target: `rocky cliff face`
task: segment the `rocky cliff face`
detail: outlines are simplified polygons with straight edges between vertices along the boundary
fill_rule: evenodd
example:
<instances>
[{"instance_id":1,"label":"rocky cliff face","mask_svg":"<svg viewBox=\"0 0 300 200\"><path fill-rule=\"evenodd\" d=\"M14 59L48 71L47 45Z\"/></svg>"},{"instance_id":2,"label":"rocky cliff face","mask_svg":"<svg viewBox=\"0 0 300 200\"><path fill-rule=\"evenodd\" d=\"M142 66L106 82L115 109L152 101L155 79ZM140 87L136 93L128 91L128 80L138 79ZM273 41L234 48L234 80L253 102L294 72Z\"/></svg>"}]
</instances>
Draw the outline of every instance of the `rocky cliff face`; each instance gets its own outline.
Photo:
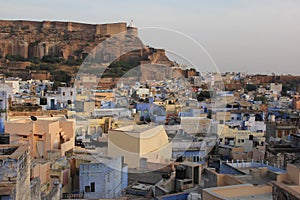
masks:
<instances>
[{"instance_id":1,"label":"rocky cliff face","mask_svg":"<svg viewBox=\"0 0 300 200\"><path fill-rule=\"evenodd\" d=\"M0 54L3 58L7 55L19 55L25 58L35 58L33 57L41 58L44 56L61 57L67 60L69 56L83 59L87 55L99 44L114 35L128 31L130 34L131 40L139 40L137 34L137 29L132 27L127 27L126 23L122 22L121 23L103 24L87 24L71 22L60 22L42 21L44 22L26 21L0 20ZM169 62L169 59L165 55L164 50L156 50L152 48L145 47L141 54L143 54L143 59L151 60L151 62L164 61ZM117 57L122 56L117 54L116 52ZM142 60L141 56L138 60Z\"/></svg>"},{"instance_id":2,"label":"rocky cliff face","mask_svg":"<svg viewBox=\"0 0 300 200\"><path fill-rule=\"evenodd\" d=\"M24 61L29 61L34 62L30 65L35 66L35 70L39 70L39 64L32 61L37 57L42 62L49 62L45 58L64 58L56 62L55 66L60 66L59 70L64 70L65 61L70 59L83 60L88 56L97 63L110 63L116 61L128 62L133 67L142 63L161 64L171 66L172 62L167 57L164 50L152 48L144 45L138 37L137 28L133 27L128 27L126 23L98 24L87 24L71 22L41 21L43 22L26 21L0 20L0 59L2 56L2 66L1 70L14 76L16 68L25 70ZM12 56L17 56L22 59L22 63L15 63L20 60L12 60L8 58ZM70 73L70 71L65 71L71 75L77 71L76 70ZM29 75L31 70L26 69ZM105 48L99 48L102 44ZM20 67L11 67L17 65ZM27 76L23 78L31 78Z\"/></svg>"},{"instance_id":3,"label":"rocky cliff face","mask_svg":"<svg viewBox=\"0 0 300 200\"><path fill-rule=\"evenodd\" d=\"M0 54L3 57L7 55L19 55L25 58L31 58L36 57L41 58L46 55L49 55L55 57L62 57L66 59L71 55L80 58L86 53L91 51L94 47L106 38L110 36L127 30L126 23L102 24L95 24L97 25L68 22L53 22L45 21L41 22L27 21L18 21L0 20Z\"/></svg>"}]
</instances>

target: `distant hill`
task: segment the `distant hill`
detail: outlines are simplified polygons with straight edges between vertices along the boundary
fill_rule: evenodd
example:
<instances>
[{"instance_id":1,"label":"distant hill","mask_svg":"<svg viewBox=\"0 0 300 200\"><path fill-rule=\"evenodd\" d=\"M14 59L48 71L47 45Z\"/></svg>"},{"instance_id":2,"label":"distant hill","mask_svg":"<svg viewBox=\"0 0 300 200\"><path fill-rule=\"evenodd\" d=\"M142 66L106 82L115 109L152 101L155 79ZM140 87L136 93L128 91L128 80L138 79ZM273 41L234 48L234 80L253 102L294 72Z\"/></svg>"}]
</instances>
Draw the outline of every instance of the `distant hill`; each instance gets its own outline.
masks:
<instances>
[{"instance_id":1,"label":"distant hill","mask_svg":"<svg viewBox=\"0 0 300 200\"><path fill-rule=\"evenodd\" d=\"M10 20L0 20L0 53L1 65L0 72L10 76L20 76L24 79L33 78L47 78L47 76L54 80L59 81L70 82L83 61L90 53L90 52L102 42L115 35L130 30L130 36L132 40L139 40L137 30L137 28L127 26L125 22L105 24L87 24L74 22L44 21L40 22L36 21ZM105 76L110 76L117 77L122 75L132 67L138 66L141 62L152 63L161 63L172 66L172 62L167 57L164 50L151 48L144 46L142 48L129 52L124 55L116 53L114 61L106 72ZM105 60L106 53L102 53L100 59ZM50 72L48 75L44 71Z\"/></svg>"}]
</instances>

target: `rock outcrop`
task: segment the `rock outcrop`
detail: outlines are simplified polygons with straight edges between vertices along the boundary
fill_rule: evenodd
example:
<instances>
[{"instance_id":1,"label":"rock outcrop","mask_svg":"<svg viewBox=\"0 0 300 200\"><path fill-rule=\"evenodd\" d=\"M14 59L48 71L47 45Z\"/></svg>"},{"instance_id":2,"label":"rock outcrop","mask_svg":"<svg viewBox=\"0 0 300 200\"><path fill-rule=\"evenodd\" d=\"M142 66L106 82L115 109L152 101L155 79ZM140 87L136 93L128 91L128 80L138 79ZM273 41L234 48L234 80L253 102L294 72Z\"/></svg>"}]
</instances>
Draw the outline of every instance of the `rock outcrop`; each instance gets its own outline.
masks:
<instances>
[{"instance_id":1,"label":"rock outcrop","mask_svg":"<svg viewBox=\"0 0 300 200\"><path fill-rule=\"evenodd\" d=\"M29 21L0 20L0 54L3 57L7 55L19 55L25 58L32 58L36 57L41 58L46 55L57 57L62 57L66 59L70 56L81 58L87 53L89 52L102 41L106 38L118 33L126 31L127 29L126 23L98 24L94 25L90 24L82 24L84 23L45 21L41 22Z\"/></svg>"},{"instance_id":2,"label":"rock outcrop","mask_svg":"<svg viewBox=\"0 0 300 200\"><path fill-rule=\"evenodd\" d=\"M31 65L35 66L35 70L39 70L39 62L48 62L47 57L53 65L53 59L60 59L54 62L56 66L60 66L59 70L64 70L64 65L68 65L65 61L76 61L75 65L79 66L84 59L88 56L95 63L100 64L107 64L118 61L128 62L130 66L135 67L141 64L161 64L169 66L173 65L166 55L165 50L152 48L144 45L138 36L137 28L128 25L124 22L107 24L87 24L72 22L44 21L40 22L33 21L12 20L0 20L0 59L1 73L9 74L11 76L18 76L24 79L31 78L31 71L26 67L30 65L28 61L32 62ZM65 71L71 76L77 73L76 68L71 72ZM74 63L69 66L75 66ZM38 60L37 64L34 60Z\"/></svg>"}]
</instances>

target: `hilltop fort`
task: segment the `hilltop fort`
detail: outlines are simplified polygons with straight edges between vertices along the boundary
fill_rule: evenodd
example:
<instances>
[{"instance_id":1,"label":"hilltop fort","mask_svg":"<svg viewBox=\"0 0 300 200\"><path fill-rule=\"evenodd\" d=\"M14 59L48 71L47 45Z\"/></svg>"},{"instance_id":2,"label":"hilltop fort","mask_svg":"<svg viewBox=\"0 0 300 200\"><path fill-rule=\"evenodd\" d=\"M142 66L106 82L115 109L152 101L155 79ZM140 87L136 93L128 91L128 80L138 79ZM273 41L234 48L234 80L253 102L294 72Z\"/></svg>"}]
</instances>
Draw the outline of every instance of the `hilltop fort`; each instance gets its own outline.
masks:
<instances>
[{"instance_id":1,"label":"hilltop fort","mask_svg":"<svg viewBox=\"0 0 300 200\"><path fill-rule=\"evenodd\" d=\"M13 20L0 20L0 72L9 76L17 76L23 79L56 79L59 81L68 82L72 79L70 77L75 74L83 61L91 52L98 45L112 36L126 32L126 37L133 41L140 41L137 28L130 24L123 22L104 24L89 24L74 22L48 21L43 21L39 22L35 21ZM111 44L115 59L117 60L121 57L126 62L132 57L135 61L135 66L141 63L160 64L172 65L172 63L167 57L164 49L157 49L146 46L128 53L124 56L118 45ZM110 56L108 52L103 52L99 55L103 61Z\"/></svg>"}]
</instances>

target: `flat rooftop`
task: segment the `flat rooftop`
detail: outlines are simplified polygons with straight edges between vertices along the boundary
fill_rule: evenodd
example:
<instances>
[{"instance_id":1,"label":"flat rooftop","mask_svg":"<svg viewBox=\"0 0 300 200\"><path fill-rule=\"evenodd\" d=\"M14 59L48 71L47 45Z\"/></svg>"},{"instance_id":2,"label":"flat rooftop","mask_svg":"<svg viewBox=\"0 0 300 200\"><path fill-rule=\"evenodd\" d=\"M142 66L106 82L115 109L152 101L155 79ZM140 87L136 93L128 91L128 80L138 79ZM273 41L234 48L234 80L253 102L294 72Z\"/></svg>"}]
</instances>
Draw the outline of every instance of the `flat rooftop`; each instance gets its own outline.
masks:
<instances>
[{"instance_id":1,"label":"flat rooftop","mask_svg":"<svg viewBox=\"0 0 300 200\"><path fill-rule=\"evenodd\" d=\"M66 121L68 120L64 117L66 116L60 115L56 115L58 116L52 116L54 117L48 116L36 116L37 120L34 122L49 121L55 121L66 120ZM22 123L27 123L32 122L32 119L31 121L30 116L20 116L22 117L16 116L18 117L11 117L9 121L7 122Z\"/></svg>"},{"instance_id":2,"label":"flat rooftop","mask_svg":"<svg viewBox=\"0 0 300 200\"><path fill-rule=\"evenodd\" d=\"M130 168L128 171L128 185L130 185L136 182L137 182L154 185L159 182L162 178L162 175L167 173L159 171L144 170L142 169L131 170Z\"/></svg>"},{"instance_id":3,"label":"flat rooftop","mask_svg":"<svg viewBox=\"0 0 300 200\"><path fill-rule=\"evenodd\" d=\"M248 169L259 168L265 167L269 170L276 173L286 173L286 170L285 170L272 166L262 163L254 162L244 162L242 163L225 163L228 165L241 171L246 172L250 170Z\"/></svg>"},{"instance_id":4,"label":"flat rooftop","mask_svg":"<svg viewBox=\"0 0 300 200\"><path fill-rule=\"evenodd\" d=\"M232 200L251 200L255 199L264 200L268 200L272 199L272 187L267 185L259 186L254 186L250 184L245 184L241 185L237 185L218 187L204 189L204 191L212 195L221 199Z\"/></svg>"}]
</instances>

